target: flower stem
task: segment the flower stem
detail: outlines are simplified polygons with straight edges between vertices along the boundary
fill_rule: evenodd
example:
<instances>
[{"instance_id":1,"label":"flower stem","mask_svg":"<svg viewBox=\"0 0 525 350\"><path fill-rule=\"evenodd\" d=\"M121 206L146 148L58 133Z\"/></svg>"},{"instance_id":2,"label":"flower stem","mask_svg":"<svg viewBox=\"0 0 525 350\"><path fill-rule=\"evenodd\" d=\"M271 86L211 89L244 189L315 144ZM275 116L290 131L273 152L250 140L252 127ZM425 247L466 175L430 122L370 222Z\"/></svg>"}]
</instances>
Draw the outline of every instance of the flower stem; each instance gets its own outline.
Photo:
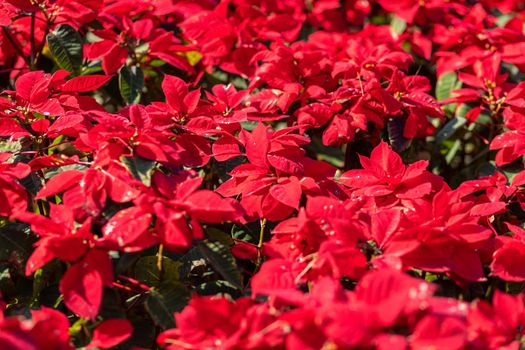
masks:
<instances>
[{"instance_id":1,"label":"flower stem","mask_svg":"<svg viewBox=\"0 0 525 350\"><path fill-rule=\"evenodd\" d=\"M261 228L260 226L259 241L257 247L257 260L256 265L258 270L262 262L262 249L264 241L264 234L267 221L266 217L260 221Z\"/></svg>"}]
</instances>

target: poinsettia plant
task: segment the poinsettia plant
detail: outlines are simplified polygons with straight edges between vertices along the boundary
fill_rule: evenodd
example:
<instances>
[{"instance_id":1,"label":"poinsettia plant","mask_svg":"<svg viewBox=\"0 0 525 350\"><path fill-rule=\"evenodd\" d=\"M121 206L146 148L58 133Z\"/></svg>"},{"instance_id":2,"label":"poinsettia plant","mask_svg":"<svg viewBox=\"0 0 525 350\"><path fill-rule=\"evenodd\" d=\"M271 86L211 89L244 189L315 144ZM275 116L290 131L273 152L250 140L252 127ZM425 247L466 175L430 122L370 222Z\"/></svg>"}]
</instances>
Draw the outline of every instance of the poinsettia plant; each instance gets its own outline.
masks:
<instances>
[{"instance_id":1,"label":"poinsettia plant","mask_svg":"<svg viewBox=\"0 0 525 350\"><path fill-rule=\"evenodd\" d=\"M246 349L518 349L525 348L525 2L512 0L406 0L398 1L376 0L249 0L139 0L0 0L0 349Z\"/></svg>"}]
</instances>

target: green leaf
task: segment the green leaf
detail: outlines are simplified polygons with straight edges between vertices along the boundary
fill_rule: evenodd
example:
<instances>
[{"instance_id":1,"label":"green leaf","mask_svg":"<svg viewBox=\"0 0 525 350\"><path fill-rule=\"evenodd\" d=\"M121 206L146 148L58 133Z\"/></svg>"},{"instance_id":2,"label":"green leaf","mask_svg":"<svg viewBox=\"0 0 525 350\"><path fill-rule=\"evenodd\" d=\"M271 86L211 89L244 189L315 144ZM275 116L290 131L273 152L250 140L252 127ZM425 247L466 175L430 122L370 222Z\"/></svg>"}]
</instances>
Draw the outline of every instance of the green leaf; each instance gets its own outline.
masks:
<instances>
[{"instance_id":1,"label":"green leaf","mask_svg":"<svg viewBox=\"0 0 525 350\"><path fill-rule=\"evenodd\" d=\"M6 152L7 153L17 153L22 149L22 145L20 139L15 141L9 140L0 140L0 152L2 153Z\"/></svg>"},{"instance_id":2,"label":"green leaf","mask_svg":"<svg viewBox=\"0 0 525 350\"><path fill-rule=\"evenodd\" d=\"M203 295L217 295L224 296L232 298L236 298L242 296L238 289L235 286L228 282L223 280L216 280L218 281L205 282L195 287L198 294Z\"/></svg>"},{"instance_id":3,"label":"green leaf","mask_svg":"<svg viewBox=\"0 0 525 350\"><path fill-rule=\"evenodd\" d=\"M118 318L126 318L126 313L122 305L119 293L114 289L108 288L104 288L103 297L99 313L99 317L102 317L103 319Z\"/></svg>"},{"instance_id":4,"label":"green leaf","mask_svg":"<svg viewBox=\"0 0 525 350\"><path fill-rule=\"evenodd\" d=\"M16 287L13 280L13 277L8 264L0 264L0 291L4 296L6 295L15 294L16 292Z\"/></svg>"},{"instance_id":5,"label":"green leaf","mask_svg":"<svg viewBox=\"0 0 525 350\"><path fill-rule=\"evenodd\" d=\"M406 150L410 146L411 140L407 139L403 136L405 126L405 122L399 118L391 118L387 123L388 138L393 149L397 152L402 152Z\"/></svg>"},{"instance_id":6,"label":"green leaf","mask_svg":"<svg viewBox=\"0 0 525 350\"><path fill-rule=\"evenodd\" d=\"M40 304L39 297L43 290L54 284L58 284L60 278L63 274L63 265L58 259L54 259L46 264L41 268L35 271L33 275L32 302L33 303L32 307Z\"/></svg>"},{"instance_id":7,"label":"green leaf","mask_svg":"<svg viewBox=\"0 0 525 350\"><path fill-rule=\"evenodd\" d=\"M236 88L240 90L243 90L248 89L248 85L247 81L239 76L235 76L230 79L230 83Z\"/></svg>"},{"instance_id":8,"label":"green leaf","mask_svg":"<svg viewBox=\"0 0 525 350\"><path fill-rule=\"evenodd\" d=\"M122 162L128 169L135 178L143 182L146 186L150 186L151 182L151 177L154 169L156 165L155 161L150 160L139 157L130 157L124 156L120 158Z\"/></svg>"},{"instance_id":9,"label":"green leaf","mask_svg":"<svg viewBox=\"0 0 525 350\"><path fill-rule=\"evenodd\" d=\"M240 289L242 288L241 274L237 266L235 259L231 253L230 248L218 241L214 242L207 240L205 240L198 243L197 247L201 253L217 272L227 281L236 287Z\"/></svg>"},{"instance_id":10,"label":"green leaf","mask_svg":"<svg viewBox=\"0 0 525 350\"><path fill-rule=\"evenodd\" d=\"M179 280L179 269L182 265L180 261L175 261L167 257L163 257L162 262L162 277L157 266L157 256L146 256L139 259L135 267L135 276L137 280L149 286L156 286L160 285L162 280L169 281L175 281Z\"/></svg>"},{"instance_id":11,"label":"green leaf","mask_svg":"<svg viewBox=\"0 0 525 350\"><path fill-rule=\"evenodd\" d=\"M255 244L257 244L259 239L258 234L259 232L254 229L256 228L251 228L247 225L234 224L231 229L231 236L232 238Z\"/></svg>"},{"instance_id":12,"label":"green leaf","mask_svg":"<svg viewBox=\"0 0 525 350\"><path fill-rule=\"evenodd\" d=\"M462 127L467 123L467 119L463 117L457 116L447 122L444 127L439 130L436 135L436 143L439 144L451 137L456 131Z\"/></svg>"},{"instance_id":13,"label":"green leaf","mask_svg":"<svg viewBox=\"0 0 525 350\"><path fill-rule=\"evenodd\" d=\"M201 60L203 57L203 56L200 52L196 51L189 51L185 53L185 55L190 65L193 66L197 65Z\"/></svg>"},{"instance_id":14,"label":"green leaf","mask_svg":"<svg viewBox=\"0 0 525 350\"><path fill-rule=\"evenodd\" d=\"M207 227L206 230L207 236L213 240L213 241L217 241L228 247L231 247L234 243L234 242L230 234L225 232L220 229L213 227Z\"/></svg>"},{"instance_id":15,"label":"green leaf","mask_svg":"<svg viewBox=\"0 0 525 350\"><path fill-rule=\"evenodd\" d=\"M44 182L41 177L40 177L34 172L32 172L26 177L19 181L24 187L27 191L34 195L41 189L44 184Z\"/></svg>"},{"instance_id":16,"label":"green leaf","mask_svg":"<svg viewBox=\"0 0 525 350\"><path fill-rule=\"evenodd\" d=\"M311 135L311 140L310 144L306 145L306 149L316 155L317 160L325 161L339 168L344 168L344 153L342 149L338 147L333 147L325 146L322 142L322 137L319 135Z\"/></svg>"},{"instance_id":17,"label":"green leaf","mask_svg":"<svg viewBox=\"0 0 525 350\"><path fill-rule=\"evenodd\" d=\"M21 224L10 223L0 228L0 260L12 261L16 261L25 266L25 262L29 257L33 250L32 246L36 239L30 232L27 224ZM23 266L21 269L23 272Z\"/></svg>"},{"instance_id":18,"label":"green leaf","mask_svg":"<svg viewBox=\"0 0 525 350\"><path fill-rule=\"evenodd\" d=\"M515 295L520 293L523 289L525 287L525 283L523 282L506 282L505 291L507 293Z\"/></svg>"},{"instance_id":19,"label":"green leaf","mask_svg":"<svg viewBox=\"0 0 525 350\"><path fill-rule=\"evenodd\" d=\"M163 329L174 328L175 324L173 314L182 310L188 304L191 294L182 283L169 281L162 284L159 289L153 289L148 295L145 302L145 306L150 316L156 324Z\"/></svg>"},{"instance_id":20,"label":"green leaf","mask_svg":"<svg viewBox=\"0 0 525 350\"><path fill-rule=\"evenodd\" d=\"M119 350L132 349L138 349L142 348L145 349L152 348L152 344L156 344L156 327L150 319L139 314L132 314L127 315L126 317L133 325L135 329L131 337L124 342L120 344L113 349Z\"/></svg>"},{"instance_id":21,"label":"green leaf","mask_svg":"<svg viewBox=\"0 0 525 350\"><path fill-rule=\"evenodd\" d=\"M120 69L119 76L119 87L121 95L126 103L129 104L138 103L140 100L142 88L144 87L144 74L140 67L134 66L131 67L125 66Z\"/></svg>"},{"instance_id":22,"label":"green leaf","mask_svg":"<svg viewBox=\"0 0 525 350\"><path fill-rule=\"evenodd\" d=\"M462 82L458 80L457 74L454 72L449 72L441 75L438 80L436 86L436 98L440 101L445 99L451 97L453 90L461 88ZM442 107L444 111L449 113L453 113L456 108L456 103L445 105Z\"/></svg>"},{"instance_id":23,"label":"green leaf","mask_svg":"<svg viewBox=\"0 0 525 350\"><path fill-rule=\"evenodd\" d=\"M165 61L158 59L154 59L149 62L150 66L155 67L160 67L165 65L166 63Z\"/></svg>"},{"instance_id":24,"label":"green leaf","mask_svg":"<svg viewBox=\"0 0 525 350\"><path fill-rule=\"evenodd\" d=\"M49 48L58 66L61 68L79 75L83 59L83 50L82 39L79 33L71 26L67 24L61 24L53 31L46 36Z\"/></svg>"},{"instance_id":25,"label":"green leaf","mask_svg":"<svg viewBox=\"0 0 525 350\"><path fill-rule=\"evenodd\" d=\"M499 27L504 27L509 21L513 19L516 15L515 13L506 13L508 14L503 14L497 17L496 24Z\"/></svg>"},{"instance_id":26,"label":"green leaf","mask_svg":"<svg viewBox=\"0 0 525 350\"><path fill-rule=\"evenodd\" d=\"M83 318L79 318L69 329L69 334L70 336L74 336L79 335L85 325L89 322L89 319Z\"/></svg>"},{"instance_id":27,"label":"green leaf","mask_svg":"<svg viewBox=\"0 0 525 350\"><path fill-rule=\"evenodd\" d=\"M228 73L225 72L218 69L216 69L212 74L208 73L205 74L206 78L209 82L211 85L222 84L227 84L228 82Z\"/></svg>"},{"instance_id":28,"label":"green leaf","mask_svg":"<svg viewBox=\"0 0 525 350\"><path fill-rule=\"evenodd\" d=\"M391 21L390 26L391 32L398 35L402 34L405 30L407 26L407 22L406 22L402 19L394 15Z\"/></svg>"},{"instance_id":29,"label":"green leaf","mask_svg":"<svg viewBox=\"0 0 525 350\"><path fill-rule=\"evenodd\" d=\"M448 151L445 157L446 163L447 164L451 164L451 163L454 159L457 153L460 149L462 141L458 139L456 139L453 144L451 148Z\"/></svg>"},{"instance_id":30,"label":"green leaf","mask_svg":"<svg viewBox=\"0 0 525 350\"><path fill-rule=\"evenodd\" d=\"M451 96L451 91L458 88L457 85L462 83L458 79L456 72L448 72L441 75L438 79L436 86L436 98L439 100L443 100Z\"/></svg>"}]
</instances>

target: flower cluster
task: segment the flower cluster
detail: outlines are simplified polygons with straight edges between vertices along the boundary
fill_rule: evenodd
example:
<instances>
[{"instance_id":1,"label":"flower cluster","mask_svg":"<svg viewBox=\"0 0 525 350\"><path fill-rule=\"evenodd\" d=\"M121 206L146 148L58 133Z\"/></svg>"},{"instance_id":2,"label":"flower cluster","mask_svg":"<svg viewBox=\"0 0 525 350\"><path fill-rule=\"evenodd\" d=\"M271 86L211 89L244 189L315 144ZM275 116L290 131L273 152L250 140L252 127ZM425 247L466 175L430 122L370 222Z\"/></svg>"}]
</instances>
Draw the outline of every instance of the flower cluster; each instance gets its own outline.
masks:
<instances>
[{"instance_id":1,"label":"flower cluster","mask_svg":"<svg viewBox=\"0 0 525 350\"><path fill-rule=\"evenodd\" d=\"M148 348L191 349L518 349L525 345L525 58L525 2L512 0L401 0L283 0L134 0L0 0L0 257L0 349Z\"/></svg>"}]
</instances>

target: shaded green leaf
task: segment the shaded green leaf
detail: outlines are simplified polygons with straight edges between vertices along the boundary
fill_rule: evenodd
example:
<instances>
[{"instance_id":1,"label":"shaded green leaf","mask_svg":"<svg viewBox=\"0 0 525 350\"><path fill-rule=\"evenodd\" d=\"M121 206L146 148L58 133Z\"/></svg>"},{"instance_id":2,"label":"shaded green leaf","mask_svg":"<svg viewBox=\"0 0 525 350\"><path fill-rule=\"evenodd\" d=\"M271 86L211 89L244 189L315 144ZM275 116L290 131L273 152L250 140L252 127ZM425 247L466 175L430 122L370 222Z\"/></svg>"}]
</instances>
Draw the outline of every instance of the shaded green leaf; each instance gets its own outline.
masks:
<instances>
[{"instance_id":1,"label":"shaded green leaf","mask_svg":"<svg viewBox=\"0 0 525 350\"><path fill-rule=\"evenodd\" d=\"M188 304L191 294L181 283L170 281L162 284L160 288L152 290L148 295L145 302L145 306L150 316L156 324L163 329L173 328L175 325L173 314L182 310Z\"/></svg>"},{"instance_id":2,"label":"shaded green leaf","mask_svg":"<svg viewBox=\"0 0 525 350\"><path fill-rule=\"evenodd\" d=\"M35 271L33 275L32 287L32 302L34 306L39 304L39 298L42 291L50 286L54 284L58 284L60 278L63 274L63 268L62 264L58 259L54 259L46 264L41 268Z\"/></svg>"},{"instance_id":3,"label":"shaded green leaf","mask_svg":"<svg viewBox=\"0 0 525 350\"><path fill-rule=\"evenodd\" d=\"M226 281L222 280L216 280L218 281L205 282L201 284L196 287L196 291L201 295L217 295L224 296L232 298L237 298L243 296L236 287L230 283Z\"/></svg>"},{"instance_id":4,"label":"shaded green leaf","mask_svg":"<svg viewBox=\"0 0 525 350\"><path fill-rule=\"evenodd\" d=\"M16 292L16 288L13 279L12 272L11 272L8 264L0 264L0 291L4 296L7 295L13 294Z\"/></svg>"},{"instance_id":5,"label":"shaded green leaf","mask_svg":"<svg viewBox=\"0 0 525 350\"><path fill-rule=\"evenodd\" d=\"M394 15L392 19L390 25L391 32L398 35L402 34L405 30L407 26L407 22L397 16Z\"/></svg>"},{"instance_id":6,"label":"shaded green leaf","mask_svg":"<svg viewBox=\"0 0 525 350\"><path fill-rule=\"evenodd\" d=\"M135 276L137 280L149 286L159 286L163 280L170 281L175 281L179 279L179 268L181 267L182 263L171 259L167 257L163 257L162 262L162 275L157 266L157 256L147 256L139 259L135 267Z\"/></svg>"},{"instance_id":7,"label":"shaded green leaf","mask_svg":"<svg viewBox=\"0 0 525 350\"><path fill-rule=\"evenodd\" d=\"M206 227L206 232L209 238L210 238L214 241L216 241L220 242L226 246L231 247L234 243L234 242L230 234L225 232L220 229L213 227Z\"/></svg>"},{"instance_id":8,"label":"shaded green leaf","mask_svg":"<svg viewBox=\"0 0 525 350\"><path fill-rule=\"evenodd\" d=\"M99 316L105 319L116 318L123 318L127 316L124 309L122 306L119 294L115 289L108 288L104 288L103 298L100 309Z\"/></svg>"},{"instance_id":9,"label":"shaded green leaf","mask_svg":"<svg viewBox=\"0 0 525 350\"><path fill-rule=\"evenodd\" d=\"M439 130L436 135L436 140L437 144L441 144L442 143L453 135L457 130L461 128L467 123L467 119L463 117L457 116L447 122L444 127Z\"/></svg>"},{"instance_id":10,"label":"shaded green leaf","mask_svg":"<svg viewBox=\"0 0 525 350\"><path fill-rule=\"evenodd\" d=\"M129 104L138 103L140 100L142 88L144 87L144 73L140 67L133 66L131 67L125 66L120 69L119 74L119 87L121 95L126 103Z\"/></svg>"},{"instance_id":11,"label":"shaded green leaf","mask_svg":"<svg viewBox=\"0 0 525 350\"><path fill-rule=\"evenodd\" d=\"M461 83L458 79L456 72L448 72L439 76L436 85L436 98L439 100L443 100L450 97L452 90L458 89Z\"/></svg>"},{"instance_id":12,"label":"shaded green leaf","mask_svg":"<svg viewBox=\"0 0 525 350\"><path fill-rule=\"evenodd\" d=\"M198 243L197 247L201 253L217 272L227 281L239 289L242 288L241 274L237 267L236 261L228 247L222 243L217 241L213 242L208 240L205 240Z\"/></svg>"},{"instance_id":13,"label":"shaded green leaf","mask_svg":"<svg viewBox=\"0 0 525 350\"><path fill-rule=\"evenodd\" d=\"M139 157L130 157L124 156L120 158L122 162L128 169L135 178L143 182L146 186L150 186L151 182L151 177L154 169L156 165L155 161L150 160Z\"/></svg>"},{"instance_id":14,"label":"shaded green leaf","mask_svg":"<svg viewBox=\"0 0 525 350\"><path fill-rule=\"evenodd\" d=\"M411 141L403 136L405 126L405 122L399 118L391 118L387 123L388 137L391 145L396 152L402 152L406 150L410 145Z\"/></svg>"},{"instance_id":15,"label":"shaded green leaf","mask_svg":"<svg viewBox=\"0 0 525 350\"><path fill-rule=\"evenodd\" d=\"M456 139L451 147L448 151L445 157L446 163L449 164L453 161L457 153L460 149L461 145L461 140L457 139Z\"/></svg>"},{"instance_id":16,"label":"shaded green leaf","mask_svg":"<svg viewBox=\"0 0 525 350\"><path fill-rule=\"evenodd\" d=\"M30 233L28 225L21 224L10 223L0 228L0 260L12 261L16 263L17 267L25 265L25 261L28 259L32 252L32 244L36 241L36 237Z\"/></svg>"},{"instance_id":17,"label":"shaded green leaf","mask_svg":"<svg viewBox=\"0 0 525 350\"><path fill-rule=\"evenodd\" d=\"M458 80L457 74L454 72L449 72L441 75L438 79L436 86L436 98L440 101L445 99L451 97L452 91L461 88L462 82ZM442 106L443 110L449 113L453 113L456 108L456 104L454 103Z\"/></svg>"},{"instance_id":18,"label":"shaded green leaf","mask_svg":"<svg viewBox=\"0 0 525 350\"><path fill-rule=\"evenodd\" d=\"M71 26L67 24L61 24L53 31L46 36L49 48L56 62L59 67L75 74L79 75L83 59L83 50L82 39L79 33Z\"/></svg>"}]
</instances>

